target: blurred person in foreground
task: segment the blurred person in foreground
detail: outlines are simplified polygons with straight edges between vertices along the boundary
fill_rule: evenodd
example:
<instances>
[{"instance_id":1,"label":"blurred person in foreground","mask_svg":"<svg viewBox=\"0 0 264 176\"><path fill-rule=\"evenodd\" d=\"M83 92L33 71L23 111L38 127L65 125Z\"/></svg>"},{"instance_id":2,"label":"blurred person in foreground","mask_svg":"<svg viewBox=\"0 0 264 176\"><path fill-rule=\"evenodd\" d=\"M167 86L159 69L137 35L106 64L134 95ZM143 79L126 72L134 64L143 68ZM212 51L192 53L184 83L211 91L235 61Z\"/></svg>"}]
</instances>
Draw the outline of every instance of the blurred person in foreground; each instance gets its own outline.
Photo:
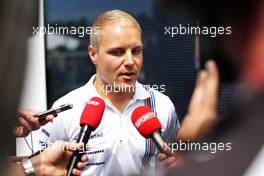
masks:
<instances>
[{"instance_id":1,"label":"blurred person in foreground","mask_svg":"<svg viewBox=\"0 0 264 176\"><path fill-rule=\"evenodd\" d=\"M30 31L32 24L33 9L32 8L35 1L28 1L24 2L16 0L4 1L0 0L0 19L1 23L0 34L1 38L0 45L0 81L1 85L0 90L1 103L0 101L1 123L2 124L0 136L1 140L1 148L0 175L14 176L15 175L22 176L26 175L25 170L21 163L17 163L9 160L8 156L14 153L12 149L15 145L14 143L15 139L13 135L18 136L16 137L26 136L33 130L37 130L40 126L37 119L33 117L33 113L29 111L21 111L17 114L18 103L20 95L20 91L22 87L24 68L26 60L26 44L27 40L30 35ZM83 148L83 144L65 143L67 142L58 141L40 154L27 160L27 166L32 166L36 176L43 175L66 175L66 163L69 159L74 148ZM85 156L72 173L76 175L80 175L80 170L84 167L84 163L89 159ZM49 116L47 121L51 120L53 117ZM28 165L29 161L32 163ZM17 126L17 121L19 122Z\"/></svg>"},{"instance_id":2,"label":"blurred person in foreground","mask_svg":"<svg viewBox=\"0 0 264 176\"><path fill-rule=\"evenodd\" d=\"M261 170L254 170L255 166L259 165L255 159L263 148L264 140L263 129L264 117L263 119L264 109L264 28L264 1L259 0L253 1L239 1L235 0L226 2L225 4L225 0L219 2L220 6L215 7L215 3L209 5L210 8L209 13L214 16L216 21L223 25L223 21L227 23L231 21L232 29L232 33L231 38L224 38L220 45L228 58L229 62L233 69L237 71L238 79L243 87L240 90L239 96L235 99L233 104L230 108L230 113L218 122L211 132L204 136L203 141L210 143L215 142L229 142L233 145L231 151L219 152L214 154L207 152L188 152L184 159L186 164L177 163L177 153L174 157L168 158L162 154L159 157L164 167L169 168L168 175L179 175L183 176L194 175L212 175L219 176L225 175L229 176L248 175L258 175L262 173ZM216 108L212 106L212 111L216 112ZM208 2L203 0L198 3ZM211 138L204 138L209 135ZM200 114L196 114L198 119ZM217 97L211 97L213 100Z\"/></svg>"}]
</instances>

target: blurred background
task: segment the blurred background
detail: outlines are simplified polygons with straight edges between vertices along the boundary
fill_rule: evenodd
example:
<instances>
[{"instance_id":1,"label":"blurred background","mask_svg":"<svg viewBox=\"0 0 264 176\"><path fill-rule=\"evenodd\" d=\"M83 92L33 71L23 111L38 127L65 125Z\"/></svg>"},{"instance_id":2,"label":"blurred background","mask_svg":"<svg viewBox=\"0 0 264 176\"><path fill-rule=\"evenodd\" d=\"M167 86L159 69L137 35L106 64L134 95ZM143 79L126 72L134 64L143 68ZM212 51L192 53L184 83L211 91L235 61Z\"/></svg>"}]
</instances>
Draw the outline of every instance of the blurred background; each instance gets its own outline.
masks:
<instances>
[{"instance_id":1,"label":"blurred background","mask_svg":"<svg viewBox=\"0 0 264 176\"><path fill-rule=\"evenodd\" d=\"M185 3L180 1L176 4L171 5L163 1L155 0L146 0L143 2L139 0L115 0L111 1L107 0L96 1L88 0L79 0L75 1L65 0L56 0L58 1L47 0L45 3L45 26L61 27L83 27L92 26L92 23L96 16L105 11L115 9L120 9L129 13L135 17L140 24L143 32L143 50L144 62L142 72L139 81L145 84L162 86L160 85L164 85L165 90L164 94L168 95L175 105L177 114L181 120L186 113L188 105L195 83L196 75L198 71L203 65L206 60L215 56L211 54L213 49L212 41L217 41L219 37L211 38L210 35L201 36L195 35L175 35L172 37L165 35L165 27L184 25L195 26L204 25L210 27L215 25L206 23L206 19L198 17L198 10L189 2ZM89 35L71 34L50 34L45 36L47 88L47 99L48 107L50 107L54 101L70 91L85 84L95 72L95 68L90 59L87 53L87 49L89 42ZM220 114L225 113L232 97L236 91L237 86L234 81L232 69L230 69L224 60L218 60L221 70L222 75L221 80L221 86L219 94L219 110ZM220 36L224 38L230 36Z\"/></svg>"}]
</instances>

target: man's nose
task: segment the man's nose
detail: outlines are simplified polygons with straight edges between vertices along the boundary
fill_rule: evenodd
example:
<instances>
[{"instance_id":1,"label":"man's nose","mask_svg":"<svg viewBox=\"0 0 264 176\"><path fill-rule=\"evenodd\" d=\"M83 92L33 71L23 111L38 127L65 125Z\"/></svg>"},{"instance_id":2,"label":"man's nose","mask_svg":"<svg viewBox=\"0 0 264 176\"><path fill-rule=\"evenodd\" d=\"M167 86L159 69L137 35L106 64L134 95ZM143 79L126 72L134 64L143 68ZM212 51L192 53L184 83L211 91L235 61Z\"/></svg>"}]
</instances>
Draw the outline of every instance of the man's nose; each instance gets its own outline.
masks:
<instances>
[{"instance_id":1,"label":"man's nose","mask_svg":"<svg viewBox=\"0 0 264 176\"><path fill-rule=\"evenodd\" d=\"M134 64L135 63L133 53L132 55L131 51L127 51L124 57L125 57L124 60L124 65L127 66L133 66Z\"/></svg>"}]
</instances>

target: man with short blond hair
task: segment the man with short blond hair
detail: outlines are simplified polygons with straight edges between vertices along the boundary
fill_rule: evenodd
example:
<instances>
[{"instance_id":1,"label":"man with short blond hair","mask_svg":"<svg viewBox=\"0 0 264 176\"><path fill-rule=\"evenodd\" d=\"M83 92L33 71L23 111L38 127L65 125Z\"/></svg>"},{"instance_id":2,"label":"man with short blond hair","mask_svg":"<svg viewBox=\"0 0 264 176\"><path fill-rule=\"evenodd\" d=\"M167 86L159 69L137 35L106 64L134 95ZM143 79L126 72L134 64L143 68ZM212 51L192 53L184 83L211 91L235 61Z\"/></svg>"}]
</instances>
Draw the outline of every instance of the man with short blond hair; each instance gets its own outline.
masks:
<instances>
[{"instance_id":1,"label":"man with short blond hair","mask_svg":"<svg viewBox=\"0 0 264 176\"><path fill-rule=\"evenodd\" d=\"M97 17L93 24L92 28L94 29L98 28L101 30L103 30L106 25L109 24L116 22L125 21L126 23L128 22L140 30L140 34L141 32L141 28L137 21L129 14L120 10L111 10L113 11L108 11L103 13ZM94 33L93 31L90 35L90 45L97 48L98 46L99 41L100 37L100 33L99 32L98 34L96 29Z\"/></svg>"},{"instance_id":2,"label":"man with short blond hair","mask_svg":"<svg viewBox=\"0 0 264 176\"><path fill-rule=\"evenodd\" d=\"M179 128L179 124L173 104L169 98L161 93L152 89L146 90L143 85L137 81L143 62L143 55L142 51L143 47L141 36L141 29L138 23L132 16L125 12L118 10L113 10L104 13L97 17L92 28L98 27L99 33L94 33L90 35L90 45L88 48L88 53L96 68L96 74L90 78L87 84L69 93L58 100L53 104L56 106L66 103L73 103L73 109L58 115L64 117L59 117L44 127L45 134L43 133L39 143L45 144L58 140L75 141L78 136L80 128L79 124L80 118L86 102L91 98L95 96L102 97L107 105L99 127L92 133L89 142L92 150L87 152L89 160L86 165L83 175L138 175L147 170L154 174L159 165L157 157L158 152L155 145L151 140L143 138L131 122L131 115L135 108L139 106L146 105L150 102L160 121L162 126L163 136L167 142L174 142L176 134Z\"/></svg>"}]
</instances>

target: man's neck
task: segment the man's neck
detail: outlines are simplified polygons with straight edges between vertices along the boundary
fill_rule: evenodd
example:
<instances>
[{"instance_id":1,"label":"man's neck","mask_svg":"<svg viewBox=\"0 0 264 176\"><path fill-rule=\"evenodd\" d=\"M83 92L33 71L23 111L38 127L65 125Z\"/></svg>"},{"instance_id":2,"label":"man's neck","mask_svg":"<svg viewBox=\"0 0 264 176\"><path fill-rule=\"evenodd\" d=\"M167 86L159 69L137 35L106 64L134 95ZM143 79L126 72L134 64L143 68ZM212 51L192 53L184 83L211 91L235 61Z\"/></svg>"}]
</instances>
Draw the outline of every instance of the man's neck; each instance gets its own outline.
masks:
<instances>
[{"instance_id":1,"label":"man's neck","mask_svg":"<svg viewBox=\"0 0 264 176\"><path fill-rule=\"evenodd\" d=\"M95 88L100 96L104 98L105 100L109 101L109 103L115 107L120 113L122 113L129 102L132 98L134 94L134 88L133 91L124 91L126 92L119 91L111 91L107 90L107 86L112 86L110 85L103 84L100 80L98 80L95 78L94 84ZM113 86L112 89L113 90Z\"/></svg>"}]
</instances>

